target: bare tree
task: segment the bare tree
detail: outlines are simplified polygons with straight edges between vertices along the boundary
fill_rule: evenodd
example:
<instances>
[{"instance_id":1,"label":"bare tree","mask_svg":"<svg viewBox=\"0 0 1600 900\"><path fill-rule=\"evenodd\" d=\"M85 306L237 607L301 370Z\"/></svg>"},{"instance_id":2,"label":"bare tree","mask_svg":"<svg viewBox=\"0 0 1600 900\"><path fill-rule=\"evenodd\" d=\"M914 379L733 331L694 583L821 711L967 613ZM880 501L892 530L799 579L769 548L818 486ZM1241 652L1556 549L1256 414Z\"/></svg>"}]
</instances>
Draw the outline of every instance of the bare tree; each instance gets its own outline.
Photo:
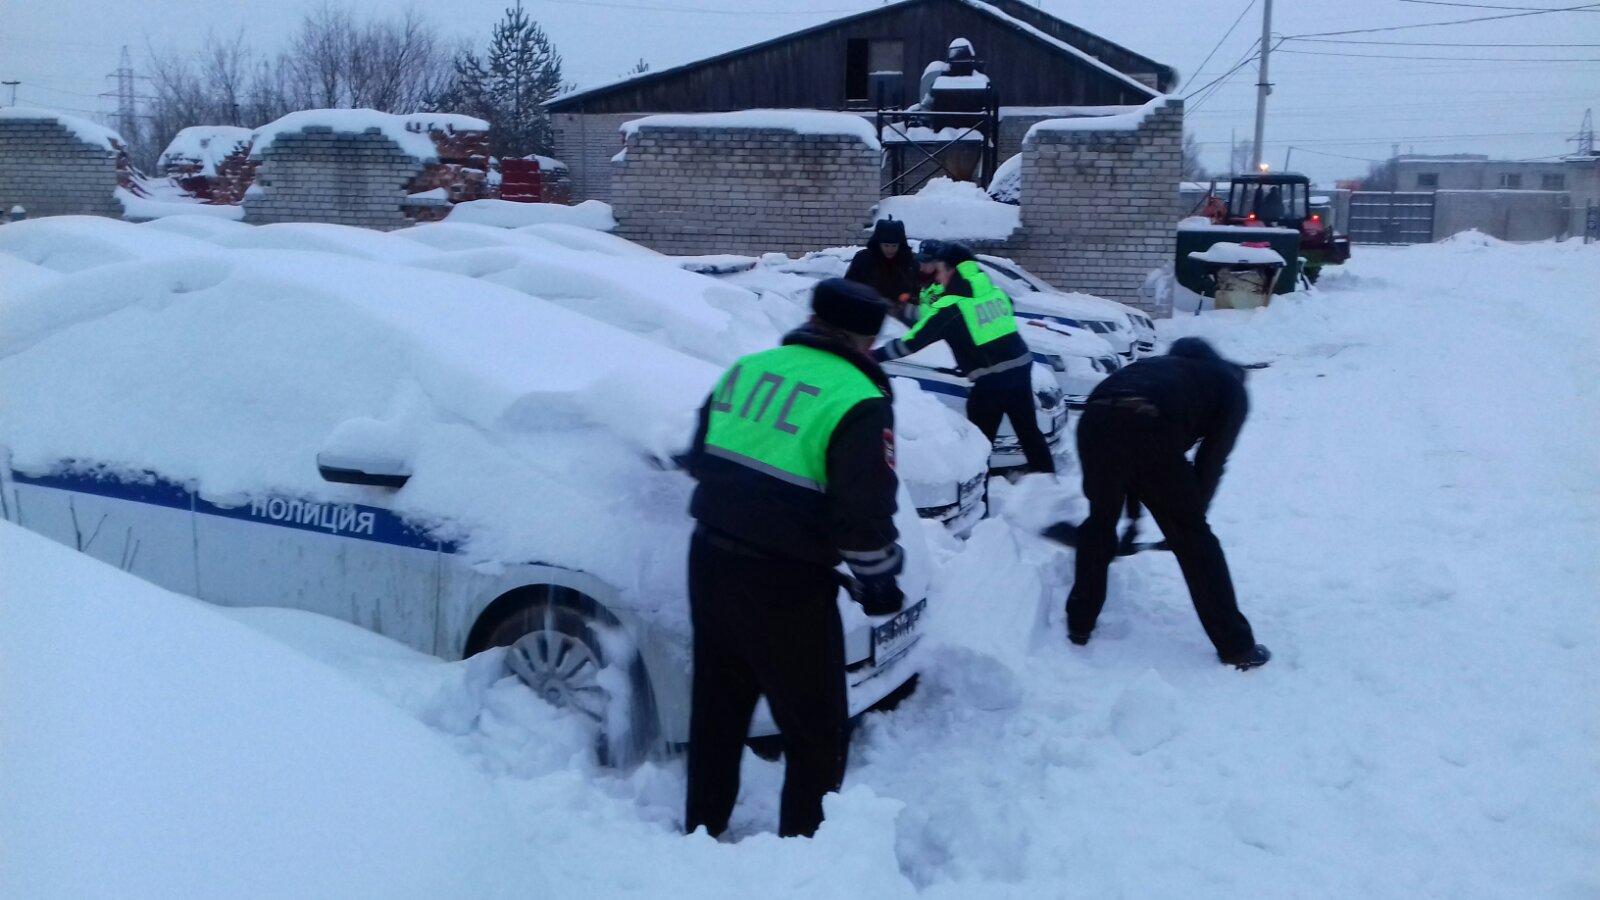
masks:
<instances>
[{"instance_id":1,"label":"bare tree","mask_svg":"<svg viewBox=\"0 0 1600 900\"><path fill-rule=\"evenodd\" d=\"M454 80L453 60L459 48L447 45L434 25L419 11L409 7L394 17L357 20L348 10L327 3L306 14L285 47L274 55L261 55L252 50L243 31L226 38L210 33L197 52L150 51L152 99L147 106L146 133L128 140L137 141L141 166L149 168L162 148L185 126L235 124L253 128L298 109L367 107L386 112L408 112L435 108Z\"/></svg>"},{"instance_id":2,"label":"bare tree","mask_svg":"<svg viewBox=\"0 0 1600 900\"><path fill-rule=\"evenodd\" d=\"M1201 146L1193 133L1185 133L1182 148L1182 178L1187 181L1201 182L1208 179L1209 174L1201 160Z\"/></svg>"}]
</instances>

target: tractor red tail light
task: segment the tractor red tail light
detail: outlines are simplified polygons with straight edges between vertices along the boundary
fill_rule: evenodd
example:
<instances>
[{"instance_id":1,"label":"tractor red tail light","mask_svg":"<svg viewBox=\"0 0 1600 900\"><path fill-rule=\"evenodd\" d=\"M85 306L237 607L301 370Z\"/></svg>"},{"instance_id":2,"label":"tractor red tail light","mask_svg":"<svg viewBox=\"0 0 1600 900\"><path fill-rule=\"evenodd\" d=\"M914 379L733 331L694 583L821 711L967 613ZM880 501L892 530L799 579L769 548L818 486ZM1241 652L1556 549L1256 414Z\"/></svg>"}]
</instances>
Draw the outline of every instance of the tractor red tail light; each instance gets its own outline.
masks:
<instances>
[{"instance_id":1,"label":"tractor red tail light","mask_svg":"<svg viewBox=\"0 0 1600 900\"><path fill-rule=\"evenodd\" d=\"M1257 217L1254 213L1250 213L1247 218L1250 220L1255 220Z\"/></svg>"},{"instance_id":2,"label":"tractor red tail light","mask_svg":"<svg viewBox=\"0 0 1600 900\"><path fill-rule=\"evenodd\" d=\"M1320 223L1321 219L1320 215L1312 214L1311 221Z\"/></svg>"}]
</instances>

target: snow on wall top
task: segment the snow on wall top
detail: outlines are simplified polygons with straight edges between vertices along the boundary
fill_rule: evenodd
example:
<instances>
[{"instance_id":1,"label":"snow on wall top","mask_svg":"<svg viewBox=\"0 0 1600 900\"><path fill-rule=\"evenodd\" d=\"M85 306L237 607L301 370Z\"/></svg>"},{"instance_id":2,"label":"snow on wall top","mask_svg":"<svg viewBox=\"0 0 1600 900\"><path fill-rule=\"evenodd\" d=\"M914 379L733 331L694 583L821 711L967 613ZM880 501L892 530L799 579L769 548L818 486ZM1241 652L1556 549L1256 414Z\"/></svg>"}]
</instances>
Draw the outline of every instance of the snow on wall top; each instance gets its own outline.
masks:
<instances>
[{"instance_id":1,"label":"snow on wall top","mask_svg":"<svg viewBox=\"0 0 1600 900\"><path fill-rule=\"evenodd\" d=\"M1037 134L1046 133L1104 131L1135 131L1140 128L1151 113L1165 105L1168 97L1158 96L1142 106L1134 107L1133 111L1110 114L1094 114L1043 120L1031 126L1024 138L1024 143L1033 140ZM1109 107L1104 109L1128 109L1125 107Z\"/></svg>"},{"instance_id":2,"label":"snow on wall top","mask_svg":"<svg viewBox=\"0 0 1600 900\"><path fill-rule=\"evenodd\" d=\"M1083 61L1144 94L1154 96L1160 96L1151 87L1103 62L1096 57L1029 24L1007 14L998 8L981 0L958 0L966 5L1002 21L1014 28L1029 34L1051 45L1064 52L1077 57Z\"/></svg>"},{"instance_id":3,"label":"snow on wall top","mask_svg":"<svg viewBox=\"0 0 1600 900\"><path fill-rule=\"evenodd\" d=\"M200 174L210 176L216 174L218 164L231 154L250 143L253 131L245 127L213 125L187 127L178 132L160 156L158 165L163 167L187 159L197 160L202 168Z\"/></svg>"},{"instance_id":4,"label":"snow on wall top","mask_svg":"<svg viewBox=\"0 0 1600 900\"><path fill-rule=\"evenodd\" d=\"M871 122L858 115L820 110L782 110L758 109L732 112L696 114L669 114L648 116L625 123L620 130L626 135L631 135L643 128L708 128L787 131L799 134L824 135L840 135L858 138L871 149L882 149Z\"/></svg>"},{"instance_id":5,"label":"snow on wall top","mask_svg":"<svg viewBox=\"0 0 1600 900\"><path fill-rule=\"evenodd\" d=\"M116 152L126 145L126 141L115 131L84 119L59 113L48 109L24 107L0 108L0 120L52 121L63 126L86 143L103 147L109 151Z\"/></svg>"},{"instance_id":6,"label":"snow on wall top","mask_svg":"<svg viewBox=\"0 0 1600 900\"><path fill-rule=\"evenodd\" d=\"M343 133L363 133L374 130L393 141L406 153L424 162L438 162L437 150L430 133L434 131L487 131L490 126L486 121L465 115L438 113L389 114L369 109L324 109L293 112L257 130L251 152L252 158L260 158L280 135L299 132L309 128L324 128Z\"/></svg>"}]
</instances>

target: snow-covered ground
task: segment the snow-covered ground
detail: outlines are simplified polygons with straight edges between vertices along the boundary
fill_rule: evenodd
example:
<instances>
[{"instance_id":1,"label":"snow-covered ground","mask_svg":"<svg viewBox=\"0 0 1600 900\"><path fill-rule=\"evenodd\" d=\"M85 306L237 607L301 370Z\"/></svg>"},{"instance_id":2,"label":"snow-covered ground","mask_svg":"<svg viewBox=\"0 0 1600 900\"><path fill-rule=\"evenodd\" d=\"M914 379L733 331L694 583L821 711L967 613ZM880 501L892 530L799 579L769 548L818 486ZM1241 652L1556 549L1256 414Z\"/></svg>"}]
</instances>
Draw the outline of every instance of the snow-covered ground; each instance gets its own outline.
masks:
<instances>
[{"instance_id":1,"label":"snow-covered ground","mask_svg":"<svg viewBox=\"0 0 1600 900\"><path fill-rule=\"evenodd\" d=\"M1059 615L1071 559L1020 528L1073 505L1074 486L996 484L1001 517L983 522L964 545L948 538L928 626L931 652L920 690L893 713L869 715L855 735L846 784L814 841L774 838L780 766L750 757L730 843L676 833L684 785L680 760L618 774L597 769L580 726L498 675L492 658L444 664L338 622L277 610L221 611L155 590L3 524L0 531L0 883L24 897L490 896L1059 897L1593 898L1600 895L1600 611L1593 604L1600 578L1600 396L1600 248L1573 243L1509 246L1472 236L1408 249L1362 247L1314 293L1278 298L1267 308L1162 322L1163 338L1199 333L1237 360L1271 364L1251 375L1253 410L1213 510L1247 612L1275 660L1245 675L1215 663L1170 555L1149 552L1114 565L1109 606L1089 647L1067 646Z\"/></svg>"}]
</instances>

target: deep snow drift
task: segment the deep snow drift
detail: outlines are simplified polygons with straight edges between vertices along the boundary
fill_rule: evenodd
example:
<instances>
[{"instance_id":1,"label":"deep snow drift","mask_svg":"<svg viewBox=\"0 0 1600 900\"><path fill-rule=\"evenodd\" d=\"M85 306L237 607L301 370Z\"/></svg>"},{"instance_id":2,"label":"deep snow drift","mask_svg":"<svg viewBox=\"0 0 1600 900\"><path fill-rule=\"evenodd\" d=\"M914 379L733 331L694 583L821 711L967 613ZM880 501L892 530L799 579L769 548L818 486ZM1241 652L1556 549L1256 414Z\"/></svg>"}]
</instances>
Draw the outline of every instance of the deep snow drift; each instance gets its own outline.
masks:
<instances>
[{"instance_id":1,"label":"deep snow drift","mask_svg":"<svg viewBox=\"0 0 1600 900\"><path fill-rule=\"evenodd\" d=\"M929 659L920 690L892 714L868 716L855 736L846 784L815 841L778 841L773 830L781 767L750 758L731 845L676 834L683 784L678 760L619 774L596 770L578 724L471 661L446 665L335 622L273 610L227 613L322 661L431 728L433 736L374 715L318 726L330 705L360 706L335 679L295 682L316 733L342 754L364 744L374 760L415 771L417 797L447 765L423 749L442 735L498 795L463 821L458 798L439 800L435 819L450 841L511 818L519 852L451 850L453 875L492 871L518 895L768 897L1152 897L1587 898L1600 896L1600 706L1600 617L1593 606L1600 532L1600 307L1600 248L1571 243L1512 246L1470 237L1422 248L1359 248L1351 265L1325 273L1321 290L1253 310L1162 322L1163 337L1203 334L1236 360L1271 363L1251 376L1253 409L1213 509L1246 612L1276 659L1247 675L1215 663L1170 556L1151 552L1114 564L1108 608L1089 647L1067 647L1058 615L1072 559L1015 527L1071 505L1075 485L995 485L1001 516L937 548L944 564L928 620ZM0 552L4 652L5 703L0 854L4 876L47 859L100 859L96 815L119 827L115 853L139 851L150 870L222 879L163 836L179 825L98 770L175 772L180 757L209 777L242 777L215 748L236 746L259 720L234 707L207 717L238 671L269 652L201 606L144 615L89 599L104 572L85 559L54 551L12 566L13 531ZM325 815L340 792L308 779L282 782L282 807L255 827L310 828L359 820L363 840L410 820L358 799ZM79 806L42 821L11 800L41 766L86 779ZM84 865L72 887L25 896L141 896ZM345 895L426 896L427 874L406 890L359 866L341 876L370 879ZM65 585L55 604L32 603L54 584ZM214 880L206 896L246 895ZM213 659L210 681L184 674ZM197 799L184 815L218 816ZM127 724L146 705L154 722ZM271 671L302 670L274 656ZM35 844L9 840L29 828Z\"/></svg>"}]
</instances>

